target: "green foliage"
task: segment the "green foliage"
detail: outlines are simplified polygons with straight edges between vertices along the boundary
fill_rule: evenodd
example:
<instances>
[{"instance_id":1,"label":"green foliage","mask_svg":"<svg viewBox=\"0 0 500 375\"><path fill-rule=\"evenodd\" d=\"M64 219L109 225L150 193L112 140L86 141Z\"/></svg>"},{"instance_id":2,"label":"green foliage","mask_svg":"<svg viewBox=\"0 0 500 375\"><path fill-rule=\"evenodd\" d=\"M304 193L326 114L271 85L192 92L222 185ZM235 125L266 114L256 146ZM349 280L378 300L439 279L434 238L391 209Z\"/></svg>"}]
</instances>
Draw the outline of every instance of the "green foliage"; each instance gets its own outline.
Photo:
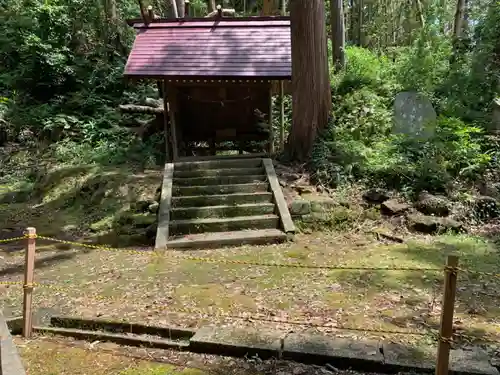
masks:
<instances>
[{"instance_id":1,"label":"green foliage","mask_svg":"<svg viewBox=\"0 0 500 375\"><path fill-rule=\"evenodd\" d=\"M449 62L446 52L450 47L438 38L429 40L429 33L421 33L426 42L416 42L416 48L400 50L394 62L361 48L347 48L348 67L332 79L334 103L330 127L320 135L314 147L311 164L318 182L334 186L361 180L368 184L388 186L410 192L427 191L444 191L454 183L474 180L484 172L491 159L490 153L485 152L482 129L455 116L440 115L435 125L435 133L428 140L404 135L395 135L392 131L393 112L392 105L395 93L403 88L414 89L427 94L434 102L440 103L440 85L448 79Z\"/></svg>"}]
</instances>

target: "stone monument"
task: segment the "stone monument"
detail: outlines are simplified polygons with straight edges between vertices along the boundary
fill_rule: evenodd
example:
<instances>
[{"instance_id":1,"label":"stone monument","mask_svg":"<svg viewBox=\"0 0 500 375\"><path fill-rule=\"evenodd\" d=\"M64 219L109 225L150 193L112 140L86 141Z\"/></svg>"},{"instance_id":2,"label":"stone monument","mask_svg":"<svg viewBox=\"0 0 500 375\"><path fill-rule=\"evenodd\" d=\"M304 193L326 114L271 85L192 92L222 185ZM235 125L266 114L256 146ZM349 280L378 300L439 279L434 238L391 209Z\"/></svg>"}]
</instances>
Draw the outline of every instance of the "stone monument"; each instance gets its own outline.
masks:
<instances>
[{"instance_id":1,"label":"stone monument","mask_svg":"<svg viewBox=\"0 0 500 375\"><path fill-rule=\"evenodd\" d=\"M428 98L421 94L416 92L401 92L396 95L394 106L394 133L399 134L405 134L420 139L429 139L434 133L437 116L432 104Z\"/></svg>"}]
</instances>

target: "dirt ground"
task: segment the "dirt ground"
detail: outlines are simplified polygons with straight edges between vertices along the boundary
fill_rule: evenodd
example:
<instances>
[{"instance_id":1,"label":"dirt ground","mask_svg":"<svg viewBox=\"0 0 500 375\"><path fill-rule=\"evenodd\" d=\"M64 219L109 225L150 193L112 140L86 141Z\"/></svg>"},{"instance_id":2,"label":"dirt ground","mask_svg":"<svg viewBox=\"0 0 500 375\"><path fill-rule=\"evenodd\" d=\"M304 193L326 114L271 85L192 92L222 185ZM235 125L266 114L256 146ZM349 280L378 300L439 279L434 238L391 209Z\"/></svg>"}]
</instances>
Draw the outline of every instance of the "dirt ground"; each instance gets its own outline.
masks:
<instances>
[{"instance_id":1,"label":"dirt ground","mask_svg":"<svg viewBox=\"0 0 500 375\"><path fill-rule=\"evenodd\" d=\"M482 276L475 272L498 272L500 261L498 243L483 236L456 235L404 237L404 243L391 242L366 230L376 221L364 217L365 222L354 222L347 228L297 235L294 242L276 245L160 253L149 251L129 252L130 248L110 250L89 248L37 239L37 253L35 273L34 307L52 312L85 317L109 318L165 326L196 327L214 323L277 329L284 332L316 331L357 338L374 336L416 347L422 356L435 356L435 338L428 330L437 329L440 317L443 285L443 268L447 253L460 255L460 265L472 273L460 272L454 325L458 346L483 345L495 349L489 342L500 340L500 277ZM25 202L0 202L0 240L21 235L23 226L35 226L40 234L65 239L86 239L97 234L82 230L98 223L108 223L111 228L117 215L144 194L153 194L161 181L161 171L144 172L101 169L94 166L60 169L53 173L42 174L28 188L38 193ZM0 243L0 307L6 315L19 316L22 302L23 243ZM326 269L254 266L244 262L269 262L342 267L401 267L433 269L428 271L357 271L342 269ZM0 185L4 192L23 191L25 183L20 176L19 183ZM403 331L410 334L392 334L386 331Z\"/></svg>"},{"instance_id":2,"label":"dirt ground","mask_svg":"<svg viewBox=\"0 0 500 375\"><path fill-rule=\"evenodd\" d=\"M278 245L159 254L154 252L130 252L123 250L97 250L65 245L39 244L34 281L40 284L35 290L35 308L77 316L108 318L166 326L197 327L214 323L276 328L286 332L293 330L331 332L351 337L380 337L424 348L428 355L434 355L434 338L427 332L438 327L443 285L443 271L362 271L252 266L241 264L224 264L225 261L268 262L350 267L400 267L442 269L446 253L459 253L462 267L483 272L496 272L500 258L492 244L473 237L443 236L400 244L387 244L366 236L340 236L334 233L298 235L295 242ZM463 344L500 339L498 279L463 273L459 281L455 319L456 333L469 335L461 338ZM6 314L15 316L21 313L22 290L23 248L21 244L3 245L0 292L3 296L2 307ZM411 332L416 335L365 332L364 330L398 331ZM206 262L202 259L215 259L216 263ZM290 324L283 321L298 322L302 324Z\"/></svg>"}]
</instances>

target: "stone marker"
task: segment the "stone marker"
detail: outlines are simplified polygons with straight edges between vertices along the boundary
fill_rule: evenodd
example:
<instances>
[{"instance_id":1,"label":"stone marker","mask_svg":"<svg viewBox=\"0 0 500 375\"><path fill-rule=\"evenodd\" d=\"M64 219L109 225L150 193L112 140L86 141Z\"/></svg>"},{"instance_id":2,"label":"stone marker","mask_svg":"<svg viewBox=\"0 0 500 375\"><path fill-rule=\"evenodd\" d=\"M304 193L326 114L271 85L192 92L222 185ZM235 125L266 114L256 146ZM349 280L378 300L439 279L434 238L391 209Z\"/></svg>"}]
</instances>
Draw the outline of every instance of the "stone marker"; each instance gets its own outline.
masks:
<instances>
[{"instance_id":1,"label":"stone marker","mask_svg":"<svg viewBox=\"0 0 500 375\"><path fill-rule=\"evenodd\" d=\"M434 126L437 116L430 100L423 95L416 92L402 92L398 94L397 93L394 104L394 133L399 134L405 134L420 139L426 139L431 137L434 133Z\"/></svg>"},{"instance_id":2,"label":"stone marker","mask_svg":"<svg viewBox=\"0 0 500 375\"><path fill-rule=\"evenodd\" d=\"M496 132L500 131L500 98L495 98L492 107L493 107L492 114L491 131Z\"/></svg>"}]
</instances>

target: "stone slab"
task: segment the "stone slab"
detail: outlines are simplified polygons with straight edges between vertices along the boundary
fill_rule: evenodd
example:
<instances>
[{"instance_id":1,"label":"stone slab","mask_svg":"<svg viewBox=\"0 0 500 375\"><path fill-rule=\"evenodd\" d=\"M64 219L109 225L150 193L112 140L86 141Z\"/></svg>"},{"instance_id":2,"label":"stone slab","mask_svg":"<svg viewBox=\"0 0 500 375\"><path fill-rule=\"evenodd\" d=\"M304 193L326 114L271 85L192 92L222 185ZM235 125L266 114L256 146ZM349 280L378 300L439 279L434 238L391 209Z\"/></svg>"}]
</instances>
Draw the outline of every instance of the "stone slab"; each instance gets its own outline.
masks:
<instances>
[{"instance_id":1,"label":"stone slab","mask_svg":"<svg viewBox=\"0 0 500 375\"><path fill-rule=\"evenodd\" d=\"M399 344L390 342L385 342L381 343L384 356L384 361L387 365L394 366L400 366L401 371L409 370L413 369L427 372L432 371L435 367L435 359L427 357L425 355L414 348Z\"/></svg>"},{"instance_id":2,"label":"stone slab","mask_svg":"<svg viewBox=\"0 0 500 375\"><path fill-rule=\"evenodd\" d=\"M164 249L166 248L169 236L169 230L170 214L172 195L172 189L174 169L174 163L166 163L165 166L162 185L160 205L158 215L158 224L156 237L155 244L155 249Z\"/></svg>"},{"instance_id":3,"label":"stone slab","mask_svg":"<svg viewBox=\"0 0 500 375\"><path fill-rule=\"evenodd\" d=\"M190 340L190 350L194 352L234 356L252 356L257 355L262 359L274 357L278 357L281 349L281 340L282 336L277 332L264 330L246 329L227 327L212 327L208 326L200 328L194 336Z\"/></svg>"},{"instance_id":4,"label":"stone slab","mask_svg":"<svg viewBox=\"0 0 500 375\"><path fill-rule=\"evenodd\" d=\"M453 373L458 374L475 374L496 375L500 374L498 370L490 364L490 356L485 350L468 350L456 349L451 351L450 356L450 367Z\"/></svg>"},{"instance_id":5,"label":"stone slab","mask_svg":"<svg viewBox=\"0 0 500 375\"><path fill-rule=\"evenodd\" d=\"M0 310L0 359L1 357L0 366L1 366L0 373L3 375L25 375L26 373L24 368L16 346L13 341L10 333L5 319Z\"/></svg>"},{"instance_id":6,"label":"stone slab","mask_svg":"<svg viewBox=\"0 0 500 375\"><path fill-rule=\"evenodd\" d=\"M351 340L334 336L316 335L311 335L296 333L287 336L284 341L283 358L308 363L316 363L314 364L328 363L337 368L352 368L358 370L363 370L372 371L383 366L384 359L379 350L380 346L379 341L373 340Z\"/></svg>"},{"instance_id":7,"label":"stone slab","mask_svg":"<svg viewBox=\"0 0 500 375\"><path fill-rule=\"evenodd\" d=\"M434 372L436 363L435 354L431 356L425 355L416 349L399 344L384 342L383 348L385 363L392 366L399 366L400 371L409 371ZM450 374L461 375L499 375L498 370L489 363L490 359L489 354L483 350L471 350L453 349L450 353Z\"/></svg>"},{"instance_id":8,"label":"stone slab","mask_svg":"<svg viewBox=\"0 0 500 375\"><path fill-rule=\"evenodd\" d=\"M263 164L265 168L271 190L274 196L274 198L281 221L283 231L286 233L295 233L295 226L292 219L277 176L274 167L272 160L268 158L263 159Z\"/></svg>"}]
</instances>

